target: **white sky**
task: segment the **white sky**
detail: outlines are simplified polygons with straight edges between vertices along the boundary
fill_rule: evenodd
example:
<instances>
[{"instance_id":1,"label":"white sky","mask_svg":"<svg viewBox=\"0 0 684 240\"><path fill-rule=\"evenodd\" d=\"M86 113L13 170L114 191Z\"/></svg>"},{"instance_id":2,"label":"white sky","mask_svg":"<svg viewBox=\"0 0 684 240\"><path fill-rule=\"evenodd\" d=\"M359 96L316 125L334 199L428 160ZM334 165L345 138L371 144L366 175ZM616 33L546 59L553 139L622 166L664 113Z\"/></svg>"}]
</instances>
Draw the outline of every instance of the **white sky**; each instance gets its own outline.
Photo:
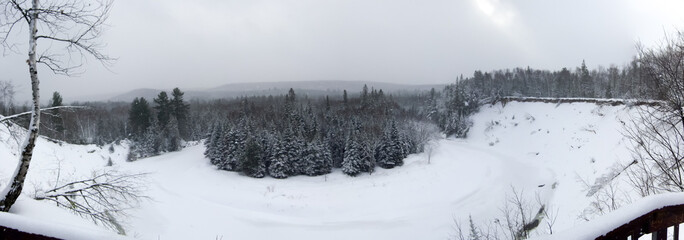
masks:
<instances>
[{"instance_id":1,"label":"white sky","mask_svg":"<svg viewBox=\"0 0 684 240\"><path fill-rule=\"evenodd\" d=\"M404 83L448 83L461 74L469 77L474 70L487 70L530 66L534 68L555 70L579 65L584 58L590 67L626 64L633 57L637 40L649 46L663 38L664 33L684 28L684 0L567 0L559 1L537 0L427 0L249 0L237 1L215 0L116 0L109 21L110 26L102 40L107 45L105 52L119 59L109 71L91 59L85 67L85 73L77 77L56 76L45 69L40 70L43 96L47 96L53 91L61 91L67 100L82 96L122 92L138 88L161 88L202 89L229 83L244 82L317 80L361 80ZM19 94L29 96L25 51L0 58L0 80L10 80L19 86ZM27 48L21 35L18 42L20 50Z\"/></svg>"}]
</instances>

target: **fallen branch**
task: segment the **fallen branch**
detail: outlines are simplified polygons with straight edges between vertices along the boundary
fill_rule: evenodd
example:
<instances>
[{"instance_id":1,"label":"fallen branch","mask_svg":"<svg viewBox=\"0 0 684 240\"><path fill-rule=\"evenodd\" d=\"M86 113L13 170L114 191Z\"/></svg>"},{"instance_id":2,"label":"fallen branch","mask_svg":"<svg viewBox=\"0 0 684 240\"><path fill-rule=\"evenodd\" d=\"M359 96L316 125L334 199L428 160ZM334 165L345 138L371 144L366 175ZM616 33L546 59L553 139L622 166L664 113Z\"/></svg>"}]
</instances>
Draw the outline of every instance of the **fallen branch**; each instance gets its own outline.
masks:
<instances>
[{"instance_id":1,"label":"fallen branch","mask_svg":"<svg viewBox=\"0 0 684 240\"><path fill-rule=\"evenodd\" d=\"M141 178L146 174L118 174L112 171L105 171L100 173L94 174L92 178L67 183L49 190L36 193L34 199L39 200L46 200L54 202L58 206L68 209L73 212L82 217L91 219L94 223L103 225L116 231L120 234L125 235L125 231L117 218L125 215L124 211L138 206L142 200L150 198L142 194L142 189Z\"/></svg>"}]
</instances>

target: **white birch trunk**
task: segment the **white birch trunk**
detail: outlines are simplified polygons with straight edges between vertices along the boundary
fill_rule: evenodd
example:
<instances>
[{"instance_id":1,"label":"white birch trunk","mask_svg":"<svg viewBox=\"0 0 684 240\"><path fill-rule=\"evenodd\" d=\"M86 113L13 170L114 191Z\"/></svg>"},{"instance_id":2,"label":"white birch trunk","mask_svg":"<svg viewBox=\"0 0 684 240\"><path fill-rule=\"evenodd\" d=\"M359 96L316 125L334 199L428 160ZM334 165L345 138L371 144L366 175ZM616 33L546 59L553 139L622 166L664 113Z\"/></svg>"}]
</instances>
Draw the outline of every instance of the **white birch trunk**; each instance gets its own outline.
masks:
<instances>
[{"instance_id":1,"label":"white birch trunk","mask_svg":"<svg viewBox=\"0 0 684 240\"><path fill-rule=\"evenodd\" d=\"M32 0L32 9L28 10L29 26L29 33L30 37L29 42L28 62L31 81L32 97L33 106L31 116L27 137L22 146L22 150L19 162L13 175L11 185L5 187L0 194L0 211L5 212L9 211L12 205L14 204L21 193L31 160L35 143L39 133L40 112L39 97L39 82L37 68L36 49L38 12L33 10L39 8L39 0Z\"/></svg>"}]
</instances>

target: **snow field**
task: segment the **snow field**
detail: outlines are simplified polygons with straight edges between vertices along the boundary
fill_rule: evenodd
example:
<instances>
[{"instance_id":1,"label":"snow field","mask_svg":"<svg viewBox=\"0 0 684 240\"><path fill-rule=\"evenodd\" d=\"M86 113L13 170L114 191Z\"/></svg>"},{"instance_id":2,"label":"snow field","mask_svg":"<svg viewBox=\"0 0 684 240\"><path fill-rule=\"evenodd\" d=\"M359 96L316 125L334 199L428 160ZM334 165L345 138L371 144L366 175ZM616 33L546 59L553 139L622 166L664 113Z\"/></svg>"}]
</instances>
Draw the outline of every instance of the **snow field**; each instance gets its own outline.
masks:
<instances>
[{"instance_id":1,"label":"snow field","mask_svg":"<svg viewBox=\"0 0 684 240\"><path fill-rule=\"evenodd\" d=\"M630 108L623 106L600 106L590 103L555 104L510 102L506 106L498 105L484 106L473 117L474 124L466 140L443 139L435 141L428 165L428 153L415 154L408 157L402 167L387 170L378 168L373 174L350 177L337 170L326 176L313 177L301 176L281 180L272 178L254 179L230 172L216 170L203 155L204 148L201 144L188 147L181 151L127 163L125 159L127 146L125 142L110 153L107 146L100 148L93 146L60 145L40 139L24 193L12 212L28 219L49 223L58 222L81 229L99 228L48 203L38 202L28 198L36 189L52 187L57 176L56 166L60 166L60 179L77 179L90 175L93 170L113 168L123 172L146 172L147 194L152 198L130 213L130 217L125 220L129 237L136 239L380 239L447 239L453 232L453 218L465 223L469 214L477 223L485 223L501 216L500 209L512 187L557 209L558 218L553 232L567 230L582 222L578 217L591 201L582 180L591 184L617 164L629 161L628 144L620 133L622 126L621 120L629 117ZM0 182L5 183L16 161L16 145L3 131L0 135ZM32 211L35 204L52 209L49 214ZM114 167L105 167L111 156Z\"/></svg>"}]
</instances>

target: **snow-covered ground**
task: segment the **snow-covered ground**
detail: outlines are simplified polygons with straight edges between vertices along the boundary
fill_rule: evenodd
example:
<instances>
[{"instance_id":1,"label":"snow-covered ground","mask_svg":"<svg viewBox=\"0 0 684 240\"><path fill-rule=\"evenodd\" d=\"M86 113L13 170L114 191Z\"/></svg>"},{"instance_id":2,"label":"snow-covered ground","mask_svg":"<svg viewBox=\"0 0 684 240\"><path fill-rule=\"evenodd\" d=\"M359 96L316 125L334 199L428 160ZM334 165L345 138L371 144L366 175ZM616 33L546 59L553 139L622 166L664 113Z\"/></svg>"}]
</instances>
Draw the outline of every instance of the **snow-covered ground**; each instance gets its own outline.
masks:
<instances>
[{"instance_id":1,"label":"snow-covered ground","mask_svg":"<svg viewBox=\"0 0 684 240\"><path fill-rule=\"evenodd\" d=\"M12 211L24 218L42 222L64 224L83 229L95 228L91 224L60 209L49 207L49 203L37 202L28 197L37 189L52 186L57 177L57 166L61 180L84 178L96 169L113 168L123 172L148 172L146 193L153 199L145 202L125 220L129 236L138 239L434 239L447 239L454 231L453 219L465 221L470 214L477 223L485 224L502 215L500 209L513 188L524 192L531 202L539 200L554 210L558 217L553 232L561 232L583 222L579 217L592 200L583 181L593 184L596 179L611 172L618 163L630 162L628 143L620 133L623 126L621 119L629 118L630 108L623 106L601 106L591 103L558 104L509 102L506 106L499 105L485 106L473 117L474 125L466 140L446 139L435 141L432 152L410 155L403 167L389 170L379 169L371 175L348 177L339 171L320 177L295 177L282 180L269 178L255 179L228 172L215 170L202 155L204 149L201 144L188 147L181 151L125 163L126 145L115 146L112 154L107 147L61 145L43 140L39 141L24 193ZM6 184L17 158L16 142L5 132L0 132L0 184ZM105 167L109 158L115 164L111 167ZM8 217L0 214L0 222Z\"/></svg>"}]
</instances>

